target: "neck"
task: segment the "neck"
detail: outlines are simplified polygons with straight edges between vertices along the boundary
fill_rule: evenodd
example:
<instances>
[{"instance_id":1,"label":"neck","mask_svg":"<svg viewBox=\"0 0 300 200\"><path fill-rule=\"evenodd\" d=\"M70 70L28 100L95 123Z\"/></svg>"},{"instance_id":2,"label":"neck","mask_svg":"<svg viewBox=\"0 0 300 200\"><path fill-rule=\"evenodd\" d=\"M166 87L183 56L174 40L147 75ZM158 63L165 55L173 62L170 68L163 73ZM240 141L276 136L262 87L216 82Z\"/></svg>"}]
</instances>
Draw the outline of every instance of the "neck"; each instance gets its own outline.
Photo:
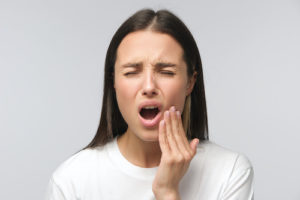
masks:
<instances>
[{"instance_id":1,"label":"neck","mask_svg":"<svg viewBox=\"0 0 300 200\"><path fill-rule=\"evenodd\" d=\"M118 141L117 142L120 150L123 156L130 162L135 165L146 168L155 167L159 165L161 157L161 150L158 141L144 141L128 130L118 139Z\"/></svg>"}]
</instances>

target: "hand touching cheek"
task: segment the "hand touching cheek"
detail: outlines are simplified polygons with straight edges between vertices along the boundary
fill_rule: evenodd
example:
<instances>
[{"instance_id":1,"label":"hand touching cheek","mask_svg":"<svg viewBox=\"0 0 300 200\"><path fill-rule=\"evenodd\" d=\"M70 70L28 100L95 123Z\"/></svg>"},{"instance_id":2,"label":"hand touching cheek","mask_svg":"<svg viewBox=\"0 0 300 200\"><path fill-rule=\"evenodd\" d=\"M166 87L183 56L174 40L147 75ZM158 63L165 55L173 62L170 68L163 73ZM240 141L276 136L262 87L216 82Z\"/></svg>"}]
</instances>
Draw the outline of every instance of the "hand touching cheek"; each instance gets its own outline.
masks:
<instances>
[{"instance_id":1,"label":"hand touching cheek","mask_svg":"<svg viewBox=\"0 0 300 200\"><path fill-rule=\"evenodd\" d=\"M155 195L157 200L164 199L180 199L178 187L180 181L186 172L192 159L196 153L196 149L199 142L199 139L193 139L190 144L188 141L182 125L181 116L179 111L176 111L174 105L169 110L164 113L164 120L161 121L159 125L159 142L162 153L161 161L156 175L152 185L152 189Z\"/></svg>"}]
</instances>

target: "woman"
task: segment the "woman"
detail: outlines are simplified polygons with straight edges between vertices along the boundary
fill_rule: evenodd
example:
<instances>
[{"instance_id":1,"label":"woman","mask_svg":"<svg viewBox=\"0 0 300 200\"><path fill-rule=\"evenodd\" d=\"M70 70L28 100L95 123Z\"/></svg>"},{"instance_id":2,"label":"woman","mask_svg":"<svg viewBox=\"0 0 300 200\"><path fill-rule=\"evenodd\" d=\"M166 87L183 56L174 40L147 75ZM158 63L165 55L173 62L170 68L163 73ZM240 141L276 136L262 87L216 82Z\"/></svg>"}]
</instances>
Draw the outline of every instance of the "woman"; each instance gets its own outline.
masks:
<instances>
[{"instance_id":1,"label":"woman","mask_svg":"<svg viewBox=\"0 0 300 200\"><path fill-rule=\"evenodd\" d=\"M174 15L168 11L140 10L124 22L114 35L108 49L105 64L105 77L103 103L100 124L96 135L90 144L61 164L51 177L47 193L47 199L64 200L128 199L133 200L167 199L214 200L253 199L253 190L252 186L253 174L252 166L245 156L226 149L208 141L208 128L202 67L199 52L195 41L186 26Z\"/></svg>"}]
</instances>

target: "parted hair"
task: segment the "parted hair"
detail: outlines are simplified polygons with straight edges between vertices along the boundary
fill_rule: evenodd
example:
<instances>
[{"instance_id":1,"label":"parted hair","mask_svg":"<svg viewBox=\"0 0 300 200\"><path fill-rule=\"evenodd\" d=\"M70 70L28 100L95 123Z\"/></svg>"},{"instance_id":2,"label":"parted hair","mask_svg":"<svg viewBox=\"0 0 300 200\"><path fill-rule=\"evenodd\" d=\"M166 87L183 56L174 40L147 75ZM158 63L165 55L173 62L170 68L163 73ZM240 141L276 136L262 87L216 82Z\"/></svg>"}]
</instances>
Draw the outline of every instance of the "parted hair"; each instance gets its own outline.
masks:
<instances>
[{"instance_id":1,"label":"parted hair","mask_svg":"<svg viewBox=\"0 0 300 200\"><path fill-rule=\"evenodd\" d=\"M206 103L202 65L200 55L197 45L191 33L183 22L174 14L167 10L159 10L156 12L150 9L141 9L130 17L121 25L113 36L107 51L105 62L104 83L104 91L102 103L102 107L100 121L96 134L92 140L84 149L88 148L92 148L103 145L110 141L115 137L123 134L127 130L128 126L121 114L117 103L114 85L114 77L115 63L117 54L117 50L121 42L125 36L132 32L143 30L149 30L170 35L181 45L184 53L183 57L187 67L187 72L189 79L196 71L196 80L192 93L186 97L183 113L182 112L183 126L189 140L196 138L200 140L208 140L208 124Z\"/></svg>"}]
</instances>

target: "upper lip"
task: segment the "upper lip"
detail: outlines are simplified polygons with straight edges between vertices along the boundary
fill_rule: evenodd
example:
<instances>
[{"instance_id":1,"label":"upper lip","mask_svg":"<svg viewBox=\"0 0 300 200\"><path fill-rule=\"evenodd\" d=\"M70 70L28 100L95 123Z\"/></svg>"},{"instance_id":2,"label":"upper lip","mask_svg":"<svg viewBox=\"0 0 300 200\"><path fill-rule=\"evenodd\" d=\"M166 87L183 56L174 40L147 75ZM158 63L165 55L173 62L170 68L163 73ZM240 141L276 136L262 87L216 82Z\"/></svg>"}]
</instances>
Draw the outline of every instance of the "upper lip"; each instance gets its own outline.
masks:
<instances>
[{"instance_id":1,"label":"upper lip","mask_svg":"<svg viewBox=\"0 0 300 200\"><path fill-rule=\"evenodd\" d=\"M147 106L153 106L157 107L160 112L161 110L162 104L160 102L153 100L149 100L151 101L145 101L141 103L138 107L138 111L140 112L142 108L143 108Z\"/></svg>"}]
</instances>

